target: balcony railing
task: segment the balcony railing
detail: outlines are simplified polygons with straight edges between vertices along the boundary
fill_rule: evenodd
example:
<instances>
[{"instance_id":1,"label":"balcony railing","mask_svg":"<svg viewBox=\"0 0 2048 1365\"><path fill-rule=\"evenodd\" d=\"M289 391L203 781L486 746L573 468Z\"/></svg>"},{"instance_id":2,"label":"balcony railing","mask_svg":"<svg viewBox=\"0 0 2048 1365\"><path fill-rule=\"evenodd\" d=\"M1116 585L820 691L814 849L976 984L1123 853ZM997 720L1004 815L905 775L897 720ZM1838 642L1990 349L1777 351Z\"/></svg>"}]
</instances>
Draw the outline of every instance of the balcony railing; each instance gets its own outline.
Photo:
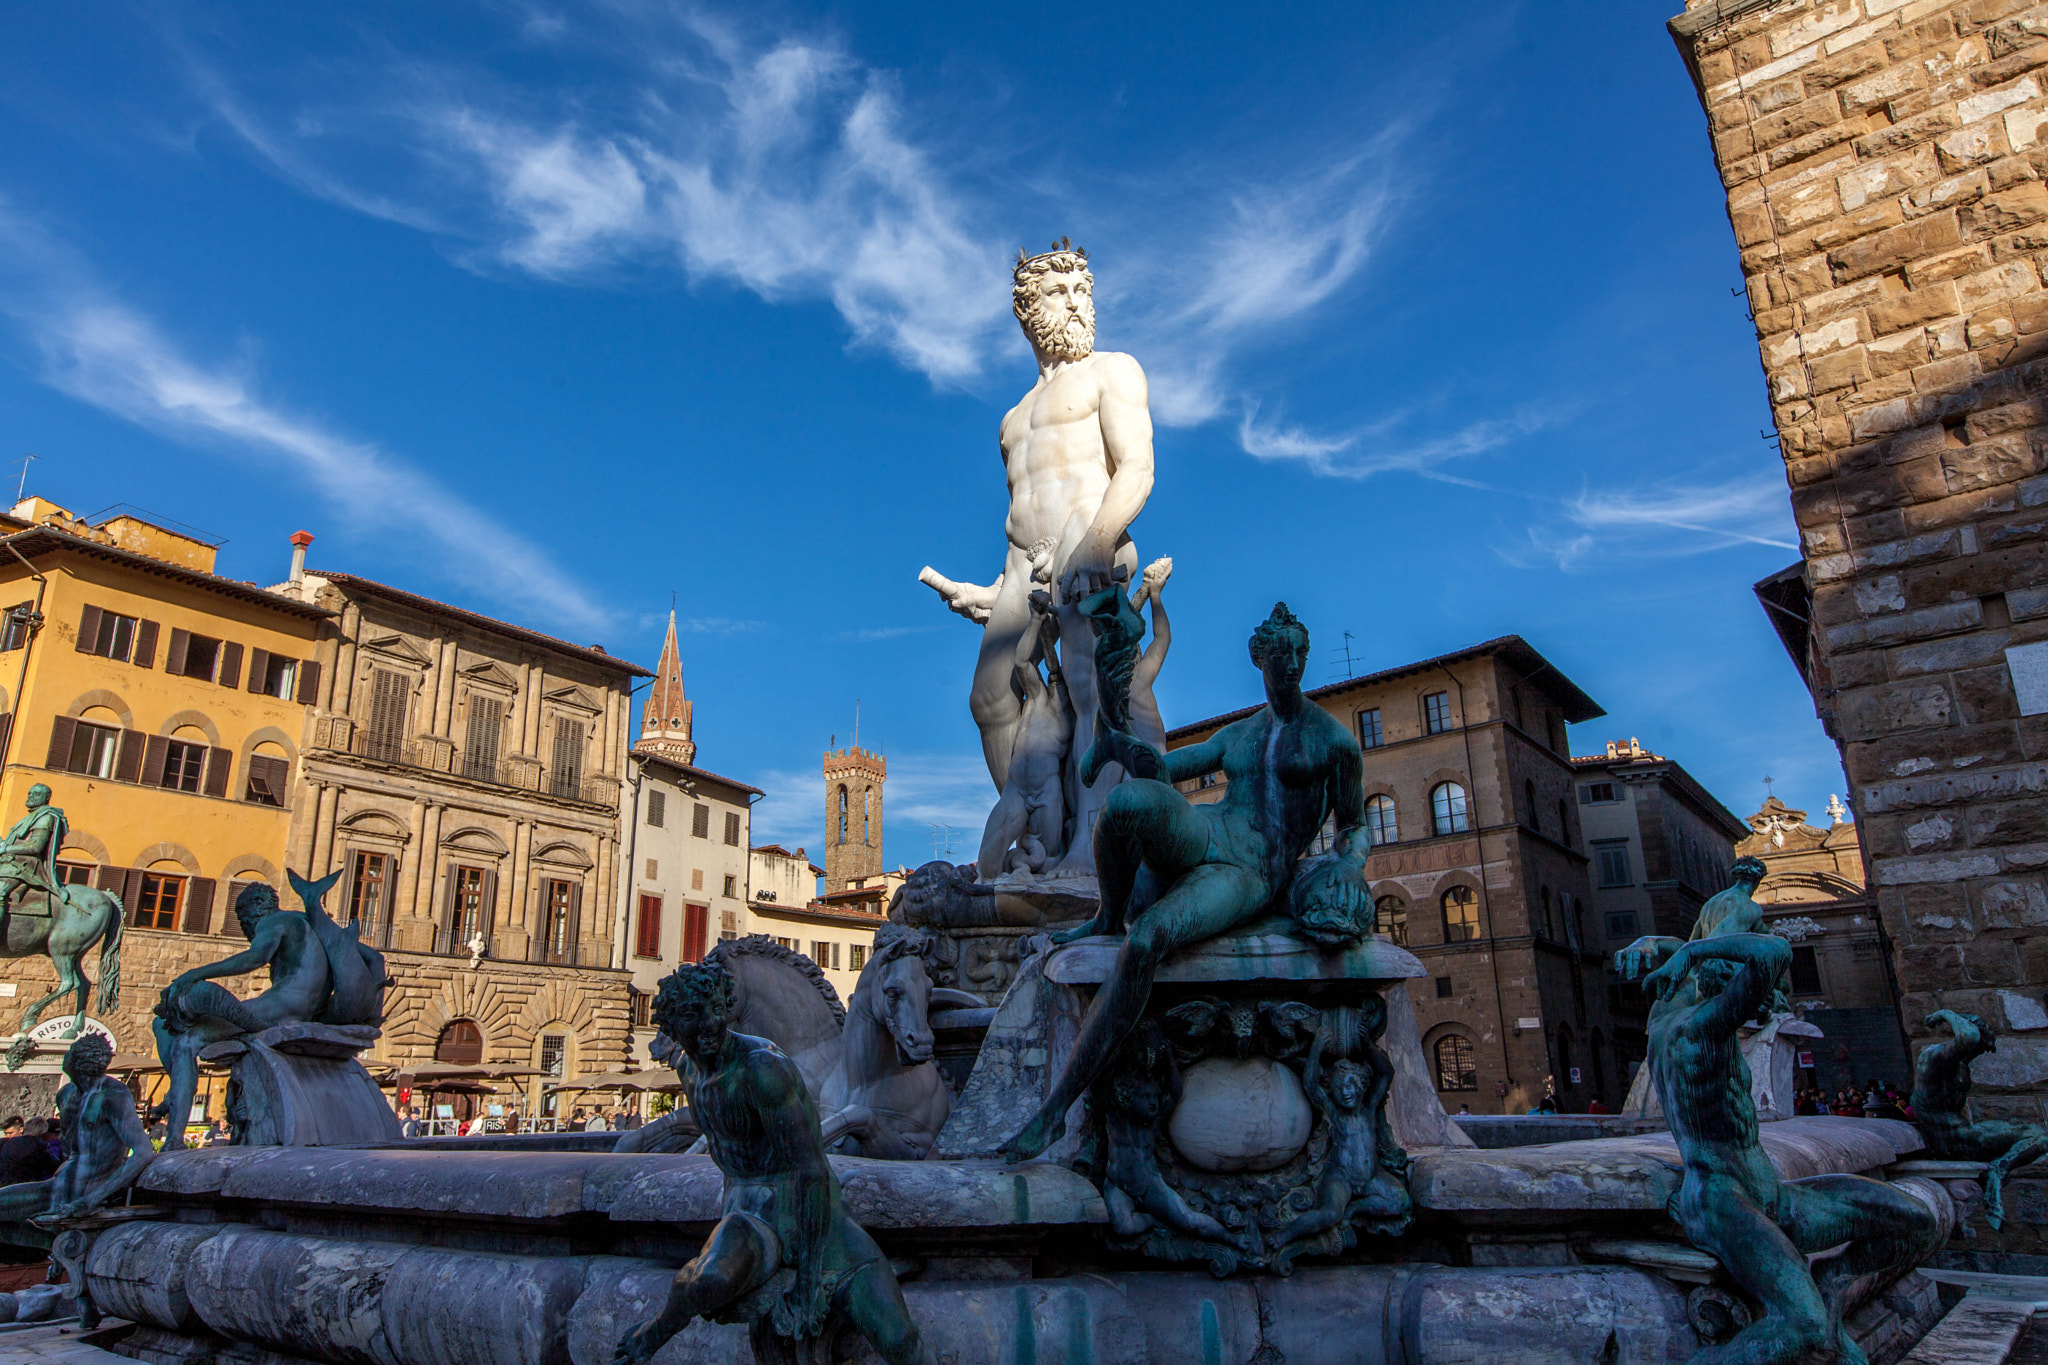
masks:
<instances>
[{"instance_id":1,"label":"balcony railing","mask_svg":"<svg viewBox=\"0 0 2048 1365\"><path fill-rule=\"evenodd\" d=\"M436 928L431 952L438 955L468 958L477 949L472 940L481 938L480 957L494 958L494 939L490 934L474 929L465 931L459 927L442 926Z\"/></svg>"},{"instance_id":2,"label":"balcony railing","mask_svg":"<svg viewBox=\"0 0 2048 1365\"><path fill-rule=\"evenodd\" d=\"M535 964L573 966L580 966L580 945L572 941L556 947L543 938L534 940L529 949L528 961Z\"/></svg>"},{"instance_id":3,"label":"balcony railing","mask_svg":"<svg viewBox=\"0 0 2048 1365\"><path fill-rule=\"evenodd\" d=\"M455 776L503 788L548 794L559 798L598 806L615 806L618 800L619 782L609 778L586 778L581 774L549 772L538 761L530 759L484 762L458 751L451 741L431 739L397 739L373 733L359 726L352 728L345 745L347 752L366 759Z\"/></svg>"}]
</instances>

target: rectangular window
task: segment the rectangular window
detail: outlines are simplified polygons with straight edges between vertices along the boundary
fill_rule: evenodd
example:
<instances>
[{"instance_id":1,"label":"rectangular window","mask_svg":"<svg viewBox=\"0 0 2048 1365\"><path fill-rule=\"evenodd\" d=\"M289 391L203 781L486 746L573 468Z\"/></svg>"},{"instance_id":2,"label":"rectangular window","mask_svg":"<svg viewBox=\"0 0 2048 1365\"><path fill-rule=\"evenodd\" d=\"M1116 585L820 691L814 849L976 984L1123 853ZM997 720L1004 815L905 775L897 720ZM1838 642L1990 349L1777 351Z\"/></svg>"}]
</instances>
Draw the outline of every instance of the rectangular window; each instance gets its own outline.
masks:
<instances>
[{"instance_id":1,"label":"rectangular window","mask_svg":"<svg viewBox=\"0 0 2048 1365\"><path fill-rule=\"evenodd\" d=\"M1383 746L1384 741L1380 709L1375 708L1358 711L1356 719L1358 739L1362 749L1372 749Z\"/></svg>"},{"instance_id":2,"label":"rectangular window","mask_svg":"<svg viewBox=\"0 0 2048 1365\"><path fill-rule=\"evenodd\" d=\"M636 930L635 955L644 958L656 958L660 956L661 937L662 897L642 894L639 898L639 915Z\"/></svg>"},{"instance_id":3,"label":"rectangular window","mask_svg":"<svg viewBox=\"0 0 2048 1365\"><path fill-rule=\"evenodd\" d=\"M10 652L24 647L29 640L29 618L33 608L31 603L25 602L9 608L4 617L0 619L0 652Z\"/></svg>"},{"instance_id":4,"label":"rectangular window","mask_svg":"<svg viewBox=\"0 0 2048 1365\"><path fill-rule=\"evenodd\" d=\"M796 951L796 941L792 938L777 936L774 940L777 945L793 951Z\"/></svg>"},{"instance_id":5,"label":"rectangular window","mask_svg":"<svg viewBox=\"0 0 2048 1365\"><path fill-rule=\"evenodd\" d=\"M741 820L739 814L735 812L728 812L725 817L724 836L724 842L729 846L737 847L741 841Z\"/></svg>"},{"instance_id":6,"label":"rectangular window","mask_svg":"<svg viewBox=\"0 0 2048 1365\"><path fill-rule=\"evenodd\" d=\"M290 761L281 757L253 754L247 760L247 785L244 799L253 803L277 807L285 806Z\"/></svg>"},{"instance_id":7,"label":"rectangular window","mask_svg":"<svg viewBox=\"0 0 2048 1365\"><path fill-rule=\"evenodd\" d=\"M458 865L453 872L455 880L452 923L451 927L459 943L464 943L481 932L487 921L489 910L484 899L485 869Z\"/></svg>"},{"instance_id":8,"label":"rectangular window","mask_svg":"<svg viewBox=\"0 0 2048 1365\"><path fill-rule=\"evenodd\" d=\"M648 792L648 799L646 809L646 822L650 827L659 828L664 827L665 813L665 793L658 790Z\"/></svg>"},{"instance_id":9,"label":"rectangular window","mask_svg":"<svg viewBox=\"0 0 2048 1365\"><path fill-rule=\"evenodd\" d=\"M558 1079L564 1077L566 1060L566 1035L546 1034L542 1036L539 1063L540 1068L547 1076Z\"/></svg>"},{"instance_id":10,"label":"rectangular window","mask_svg":"<svg viewBox=\"0 0 2048 1365\"><path fill-rule=\"evenodd\" d=\"M1599 884L1602 888L1618 888L1632 885L1628 847L1627 840L1598 842L1593 845Z\"/></svg>"},{"instance_id":11,"label":"rectangular window","mask_svg":"<svg viewBox=\"0 0 2048 1365\"><path fill-rule=\"evenodd\" d=\"M709 829L710 809L708 805L699 803L694 806L692 816L692 836L699 838L709 838Z\"/></svg>"},{"instance_id":12,"label":"rectangular window","mask_svg":"<svg viewBox=\"0 0 2048 1365\"><path fill-rule=\"evenodd\" d=\"M708 907L700 904L686 904L681 959L686 962L696 962L701 960L707 951L708 925Z\"/></svg>"},{"instance_id":13,"label":"rectangular window","mask_svg":"<svg viewBox=\"0 0 2048 1365\"><path fill-rule=\"evenodd\" d=\"M1606 917L1608 936L1612 939L1633 938L1638 932L1638 917L1635 911L1609 912Z\"/></svg>"},{"instance_id":14,"label":"rectangular window","mask_svg":"<svg viewBox=\"0 0 2048 1365\"><path fill-rule=\"evenodd\" d=\"M565 957L573 946L572 924L572 899L571 884L567 881L550 879L543 882L543 939L546 952L553 957Z\"/></svg>"},{"instance_id":15,"label":"rectangular window","mask_svg":"<svg viewBox=\"0 0 2048 1365\"><path fill-rule=\"evenodd\" d=\"M867 945L859 944L849 945L849 966L852 971L858 972L864 969L867 953Z\"/></svg>"},{"instance_id":16,"label":"rectangular window","mask_svg":"<svg viewBox=\"0 0 2048 1365\"><path fill-rule=\"evenodd\" d=\"M1429 693L1423 698L1427 733L1433 734L1445 732L1451 725L1448 692Z\"/></svg>"},{"instance_id":17,"label":"rectangular window","mask_svg":"<svg viewBox=\"0 0 2048 1365\"><path fill-rule=\"evenodd\" d=\"M170 740L166 746L161 785L168 789L195 793L199 791L205 763L206 749L204 745Z\"/></svg>"},{"instance_id":18,"label":"rectangular window","mask_svg":"<svg viewBox=\"0 0 2048 1365\"><path fill-rule=\"evenodd\" d=\"M354 854L349 907L351 921L362 925L371 926L384 922L386 897L390 871L390 856L383 853L360 851Z\"/></svg>"},{"instance_id":19,"label":"rectangular window","mask_svg":"<svg viewBox=\"0 0 2048 1365\"><path fill-rule=\"evenodd\" d=\"M830 968L833 964L832 943L828 941L813 941L811 956L813 961L823 968Z\"/></svg>"},{"instance_id":20,"label":"rectangular window","mask_svg":"<svg viewBox=\"0 0 2048 1365\"><path fill-rule=\"evenodd\" d=\"M651 1018L653 995L629 988L630 1014L633 1028L642 1029L651 1027L652 1022Z\"/></svg>"},{"instance_id":21,"label":"rectangular window","mask_svg":"<svg viewBox=\"0 0 2048 1365\"><path fill-rule=\"evenodd\" d=\"M283 700L293 700L297 689L300 665L297 659L269 653L262 650L253 650L251 654L250 672L248 687L250 692Z\"/></svg>"},{"instance_id":22,"label":"rectangular window","mask_svg":"<svg viewBox=\"0 0 2048 1365\"><path fill-rule=\"evenodd\" d=\"M217 639L173 631L173 658L167 661L167 670L178 675L210 682L214 680L220 663L223 642ZM184 647L181 659L177 654L176 648L181 636Z\"/></svg>"},{"instance_id":23,"label":"rectangular window","mask_svg":"<svg viewBox=\"0 0 2048 1365\"><path fill-rule=\"evenodd\" d=\"M93 870L93 865L58 862L57 867L57 879L60 884L90 886Z\"/></svg>"},{"instance_id":24,"label":"rectangular window","mask_svg":"<svg viewBox=\"0 0 2048 1365\"><path fill-rule=\"evenodd\" d=\"M481 781L495 781L497 776L505 706L502 699L472 694L469 700L462 770L464 776Z\"/></svg>"},{"instance_id":25,"label":"rectangular window","mask_svg":"<svg viewBox=\"0 0 2048 1365\"><path fill-rule=\"evenodd\" d=\"M115 768L121 733L118 729L80 722L75 728L67 767L70 772L93 777L110 778L115 777Z\"/></svg>"},{"instance_id":26,"label":"rectangular window","mask_svg":"<svg viewBox=\"0 0 2048 1365\"><path fill-rule=\"evenodd\" d=\"M1436 998L1441 999L1453 998L1453 979L1447 975L1434 978Z\"/></svg>"},{"instance_id":27,"label":"rectangular window","mask_svg":"<svg viewBox=\"0 0 2048 1365\"><path fill-rule=\"evenodd\" d=\"M723 877L723 895L728 898L733 898L737 896L737 876L729 874Z\"/></svg>"},{"instance_id":28,"label":"rectangular window","mask_svg":"<svg viewBox=\"0 0 2048 1365\"><path fill-rule=\"evenodd\" d=\"M1791 994L1801 996L1822 995L1823 987L1817 957L1817 950L1811 946L1795 946L1792 950L1790 969Z\"/></svg>"},{"instance_id":29,"label":"rectangular window","mask_svg":"<svg viewBox=\"0 0 2048 1365\"><path fill-rule=\"evenodd\" d=\"M554 726L553 761L550 775L551 791L558 796L575 798L581 795L583 754L585 742L585 727L582 722L558 717Z\"/></svg>"},{"instance_id":30,"label":"rectangular window","mask_svg":"<svg viewBox=\"0 0 2048 1365\"><path fill-rule=\"evenodd\" d=\"M138 618L99 610L88 645L85 635L81 635L81 651L122 662L128 662L133 654Z\"/></svg>"},{"instance_id":31,"label":"rectangular window","mask_svg":"<svg viewBox=\"0 0 2048 1365\"><path fill-rule=\"evenodd\" d=\"M386 761L401 761L412 685L407 675L388 669L372 669L367 725L363 752L365 756Z\"/></svg>"},{"instance_id":32,"label":"rectangular window","mask_svg":"<svg viewBox=\"0 0 2048 1365\"><path fill-rule=\"evenodd\" d=\"M1580 786L1580 802L1585 805L1611 803L1617 799L1614 782L1590 782Z\"/></svg>"},{"instance_id":33,"label":"rectangular window","mask_svg":"<svg viewBox=\"0 0 2048 1365\"><path fill-rule=\"evenodd\" d=\"M181 876L144 872L133 925L138 928L170 930L176 927L186 879Z\"/></svg>"}]
</instances>

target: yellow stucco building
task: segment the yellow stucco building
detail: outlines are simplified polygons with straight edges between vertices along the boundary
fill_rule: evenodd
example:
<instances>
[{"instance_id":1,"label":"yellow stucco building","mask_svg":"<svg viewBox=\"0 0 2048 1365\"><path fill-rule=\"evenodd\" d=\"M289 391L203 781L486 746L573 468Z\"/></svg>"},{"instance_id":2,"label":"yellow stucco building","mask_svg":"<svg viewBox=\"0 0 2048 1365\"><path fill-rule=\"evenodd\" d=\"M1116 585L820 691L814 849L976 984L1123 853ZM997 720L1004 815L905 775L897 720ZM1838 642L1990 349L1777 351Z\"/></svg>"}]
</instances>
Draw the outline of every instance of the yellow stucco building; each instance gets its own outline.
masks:
<instances>
[{"instance_id":1,"label":"yellow stucco building","mask_svg":"<svg viewBox=\"0 0 2048 1365\"><path fill-rule=\"evenodd\" d=\"M59 861L63 877L114 892L125 905L120 1008L101 1019L122 1051L150 1052L149 1011L163 985L186 967L226 956L244 944L230 909L241 882L265 881L281 889L308 704L320 687L317 641L332 628L327 609L214 574L213 545L130 512L89 523L33 497L0 518L0 795L0 813L9 825L21 816L30 786L45 782L70 823ZM0 959L0 1036L12 1032L23 1006L55 986L47 958ZM44 1014L47 1022L69 1005L62 1001Z\"/></svg>"}]
</instances>

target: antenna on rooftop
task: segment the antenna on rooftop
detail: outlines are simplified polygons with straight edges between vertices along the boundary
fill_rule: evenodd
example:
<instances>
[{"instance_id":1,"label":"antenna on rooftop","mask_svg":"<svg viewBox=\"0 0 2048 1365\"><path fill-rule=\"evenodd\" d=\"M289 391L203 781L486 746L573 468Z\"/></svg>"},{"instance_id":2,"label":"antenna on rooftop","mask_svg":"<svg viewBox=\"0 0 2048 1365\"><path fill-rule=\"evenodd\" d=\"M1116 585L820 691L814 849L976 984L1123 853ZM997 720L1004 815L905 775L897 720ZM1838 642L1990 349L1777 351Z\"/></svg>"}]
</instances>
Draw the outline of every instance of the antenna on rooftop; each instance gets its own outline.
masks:
<instances>
[{"instance_id":1,"label":"antenna on rooftop","mask_svg":"<svg viewBox=\"0 0 2048 1365\"><path fill-rule=\"evenodd\" d=\"M1765 775L1762 780L1767 789L1767 799L1774 795L1772 787L1775 780L1771 775Z\"/></svg>"},{"instance_id":2,"label":"antenna on rooftop","mask_svg":"<svg viewBox=\"0 0 2048 1365\"><path fill-rule=\"evenodd\" d=\"M951 826L935 822L927 822L933 834L933 861L951 858L955 853L953 839L960 832Z\"/></svg>"},{"instance_id":3,"label":"antenna on rooftop","mask_svg":"<svg viewBox=\"0 0 2048 1365\"><path fill-rule=\"evenodd\" d=\"M1343 633L1343 644L1340 651L1333 651L1341 654L1344 671L1344 675L1347 680L1354 677L1357 664L1352 652L1351 645L1354 638L1352 632L1347 631Z\"/></svg>"},{"instance_id":4,"label":"antenna on rooftop","mask_svg":"<svg viewBox=\"0 0 2048 1365\"><path fill-rule=\"evenodd\" d=\"M38 454L26 453L23 457L21 463L21 472L17 494L17 504L25 498L25 486L29 463L41 458Z\"/></svg>"}]
</instances>

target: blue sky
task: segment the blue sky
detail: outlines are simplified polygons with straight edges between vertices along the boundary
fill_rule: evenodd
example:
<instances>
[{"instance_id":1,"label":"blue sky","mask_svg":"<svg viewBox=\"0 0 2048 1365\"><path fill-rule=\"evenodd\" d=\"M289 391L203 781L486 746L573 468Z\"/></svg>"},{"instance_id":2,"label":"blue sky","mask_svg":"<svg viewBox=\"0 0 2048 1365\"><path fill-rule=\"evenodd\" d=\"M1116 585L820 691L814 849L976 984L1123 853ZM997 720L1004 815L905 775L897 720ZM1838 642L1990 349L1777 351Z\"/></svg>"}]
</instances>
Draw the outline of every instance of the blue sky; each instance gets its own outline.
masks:
<instances>
[{"instance_id":1,"label":"blue sky","mask_svg":"<svg viewBox=\"0 0 2048 1365\"><path fill-rule=\"evenodd\" d=\"M275 582L300 526L319 536L310 558L652 662L674 592L703 765L766 787L756 837L818 845L821 749L852 734L890 756L889 859L928 859L938 822L970 853L991 797L964 702L976 634L915 581L920 566L983 582L998 569L1005 493L994 428L1034 375L1008 307L1008 259L1069 234L1097 269L1098 346L1134 353L1151 378L1159 483L1135 532L1143 556L1172 555L1175 641L1158 689L1170 725L1257 699L1243 640L1278 597L1315 633L1311 683L1369 670L1520 632L1610 712L1573 733L1577 753L1629 734L1684 763L1740 815L1756 808L1767 772L1787 800L1817 810L1842 783L1834 751L1748 586L1797 557L1734 248L1700 112L1657 5L992 7L451 3L441 5L8 7L0 26L0 465L36 451L29 486L81 512L125 501L226 535L222 572Z\"/></svg>"}]
</instances>

